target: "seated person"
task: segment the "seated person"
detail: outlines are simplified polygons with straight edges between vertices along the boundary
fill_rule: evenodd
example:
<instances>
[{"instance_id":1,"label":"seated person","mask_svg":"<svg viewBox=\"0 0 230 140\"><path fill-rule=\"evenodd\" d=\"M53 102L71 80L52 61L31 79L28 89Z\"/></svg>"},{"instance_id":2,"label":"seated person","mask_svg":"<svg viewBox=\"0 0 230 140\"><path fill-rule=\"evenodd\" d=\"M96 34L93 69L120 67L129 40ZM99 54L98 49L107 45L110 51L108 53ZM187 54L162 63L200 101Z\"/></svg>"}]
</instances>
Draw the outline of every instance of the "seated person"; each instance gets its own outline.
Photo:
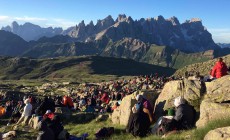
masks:
<instances>
[{"instance_id":1,"label":"seated person","mask_svg":"<svg viewBox=\"0 0 230 140\"><path fill-rule=\"evenodd\" d=\"M26 104L24 108L21 116L17 123L17 124L21 124L19 123L23 122L23 124L27 124L29 120L30 116L31 118L32 112L32 105L30 103L29 99L27 99L23 102Z\"/></svg>"},{"instance_id":2,"label":"seated person","mask_svg":"<svg viewBox=\"0 0 230 140\"><path fill-rule=\"evenodd\" d=\"M147 133L151 124L152 120L152 109L151 105L147 99L146 99L141 95L137 95L136 100L139 102L132 108L133 114L131 117L131 118L128 123L127 132L132 133L132 135L142 137L146 136Z\"/></svg>"},{"instance_id":3,"label":"seated person","mask_svg":"<svg viewBox=\"0 0 230 140\"><path fill-rule=\"evenodd\" d=\"M71 97L69 96L71 95L67 95L66 97L66 94L63 98L62 104L70 109L74 107L73 101Z\"/></svg>"},{"instance_id":4,"label":"seated person","mask_svg":"<svg viewBox=\"0 0 230 140\"><path fill-rule=\"evenodd\" d=\"M195 125L196 116L196 112L194 108L190 105L189 105L185 99L180 96L175 99L174 104L176 108L175 115L172 120L172 124L175 128L177 130L184 130L193 128Z\"/></svg>"},{"instance_id":5,"label":"seated person","mask_svg":"<svg viewBox=\"0 0 230 140\"><path fill-rule=\"evenodd\" d=\"M61 122L61 121L60 117L56 115L56 117L55 115L52 121L51 120L51 125L49 125L49 127L53 132L55 136L55 139L59 139L57 138L61 136L59 136L62 131L64 131L64 128Z\"/></svg>"},{"instance_id":6,"label":"seated person","mask_svg":"<svg viewBox=\"0 0 230 140\"><path fill-rule=\"evenodd\" d=\"M18 103L16 107L14 109L11 117L7 125L9 125L13 123L16 123L19 119L20 118L23 111L23 105L22 101L18 101Z\"/></svg>"},{"instance_id":7,"label":"seated person","mask_svg":"<svg viewBox=\"0 0 230 140\"><path fill-rule=\"evenodd\" d=\"M55 116L54 113L49 110L47 110L45 114L43 116L42 121L47 122L45 123L49 126L50 125L52 120L53 120L54 116Z\"/></svg>"},{"instance_id":8,"label":"seated person","mask_svg":"<svg viewBox=\"0 0 230 140\"><path fill-rule=\"evenodd\" d=\"M225 63L224 63L222 58L219 58L215 65L212 69L211 72L211 76L215 78L221 78L223 76L227 75L228 68L227 67Z\"/></svg>"},{"instance_id":9,"label":"seated person","mask_svg":"<svg viewBox=\"0 0 230 140\"><path fill-rule=\"evenodd\" d=\"M180 130L185 130L193 128L195 126L195 122L196 112L194 108L191 105L187 104L186 100L179 96L179 97L176 98L174 102L175 108L176 106L175 115L173 116L171 116L173 113L168 112L168 114L171 114L170 116L164 116L159 118L157 122L155 124L151 131L154 134L166 134L166 133L175 131ZM159 132L160 131L162 132Z\"/></svg>"},{"instance_id":10,"label":"seated person","mask_svg":"<svg viewBox=\"0 0 230 140\"><path fill-rule=\"evenodd\" d=\"M53 131L49 128L45 122L41 121L38 123L38 128L39 132L37 138L37 140L55 140L55 136Z\"/></svg>"}]
</instances>

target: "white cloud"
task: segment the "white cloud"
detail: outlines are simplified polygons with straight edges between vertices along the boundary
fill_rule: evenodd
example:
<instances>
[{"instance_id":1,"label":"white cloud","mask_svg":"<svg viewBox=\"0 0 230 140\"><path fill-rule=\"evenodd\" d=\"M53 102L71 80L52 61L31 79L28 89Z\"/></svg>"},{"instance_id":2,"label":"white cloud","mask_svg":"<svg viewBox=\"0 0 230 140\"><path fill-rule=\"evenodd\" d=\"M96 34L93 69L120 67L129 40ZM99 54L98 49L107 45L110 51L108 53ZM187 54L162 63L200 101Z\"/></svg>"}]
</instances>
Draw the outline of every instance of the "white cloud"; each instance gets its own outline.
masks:
<instances>
[{"instance_id":1,"label":"white cloud","mask_svg":"<svg viewBox=\"0 0 230 140\"><path fill-rule=\"evenodd\" d=\"M33 17L24 16L22 17L14 17L13 19L17 21L30 22L35 22L40 21L38 22L42 21L46 21L49 20L45 18Z\"/></svg>"},{"instance_id":2,"label":"white cloud","mask_svg":"<svg viewBox=\"0 0 230 140\"><path fill-rule=\"evenodd\" d=\"M25 24L23 23L28 22L38 25L42 27L62 27L64 29L68 28L72 26L74 26L78 23L76 22L65 19L57 18L53 18L47 19L49 18L34 17L24 16L16 17L12 17L4 15L0 15L0 29L3 26L12 25L10 24L14 21L16 21L20 24Z\"/></svg>"},{"instance_id":3,"label":"white cloud","mask_svg":"<svg viewBox=\"0 0 230 140\"><path fill-rule=\"evenodd\" d=\"M216 43L230 43L230 28L215 28L207 30L211 33L213 38Z\"/></svg>"},{"instance_id":4,"label":"white cloud","mask_svg":"<svg viewBox=\"0 0 230 140\"><path fill-rule=\"evenodd\" d=\"M1 23L3 21L9 20L11 18L8 16L1 16L0 14L0 19Z\"/></svg>"},{"instance_id":5,"label":"white cloud","mask_svg":"<svg viewBox=\"0 0 230 140\"><path fill-rule=\"evenodd\" d=\"M69 27L74 26L78 23L77 22L69 21L71 20L61 19L55 18L50 20L51 23L47 23L53 25L55 27L61 27L65 29Z\"/></svg>"}]
</instances>

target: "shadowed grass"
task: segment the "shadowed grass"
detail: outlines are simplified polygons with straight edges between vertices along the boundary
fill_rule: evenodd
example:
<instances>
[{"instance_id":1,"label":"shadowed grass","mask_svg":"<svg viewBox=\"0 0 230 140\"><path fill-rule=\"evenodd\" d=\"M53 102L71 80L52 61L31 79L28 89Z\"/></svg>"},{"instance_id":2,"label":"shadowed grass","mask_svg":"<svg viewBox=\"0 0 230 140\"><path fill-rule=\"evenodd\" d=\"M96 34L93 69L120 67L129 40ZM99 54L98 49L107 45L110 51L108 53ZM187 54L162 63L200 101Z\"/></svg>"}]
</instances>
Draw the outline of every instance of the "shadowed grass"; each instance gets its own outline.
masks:
<instances>
[{"instance_id":1,"label":"shadowed grass","mask_svg":"<svg viewBox=\"0 0 230 140\"><path fill-rule=\"evenodd\" d=\"M94 135L100 128L105 127L113 127L115 128L115 132L111 137L105 138L103 139L108 140L157 140L162 139L161 137L152 135L142 138L132 136L132 135L125 132L125 126L117 125L112 124L111 120L107 119L103 121L95 121L98 119L96 119L98 115L97 114L75 113L74 113L70 119L63 122L65 128L71 135L80 136L85 133L87 133L90 135L86 138L90 140L97 138ZM186 139L193 140L203 140L206 134L211 130L222 127L230 126L230 118L226 118L226 119L217 120L209 122L205 127L201 128L194 129L186 131L181 131L175 134L170 135L167 137L163 139L167 140L188 140ZM38 131L31 129L27 129L22 126L19 126L19 128L17 132L17 137L14 139L19 140L27 140L36 139L36 137L38 133ZM0 132L6 132L13 129L11 128L13 127L3 127L5 128L0 128ZM1 127L5 125L7 121L6 119L0 119L0 125Z\"/></svg>"}]
</instances>

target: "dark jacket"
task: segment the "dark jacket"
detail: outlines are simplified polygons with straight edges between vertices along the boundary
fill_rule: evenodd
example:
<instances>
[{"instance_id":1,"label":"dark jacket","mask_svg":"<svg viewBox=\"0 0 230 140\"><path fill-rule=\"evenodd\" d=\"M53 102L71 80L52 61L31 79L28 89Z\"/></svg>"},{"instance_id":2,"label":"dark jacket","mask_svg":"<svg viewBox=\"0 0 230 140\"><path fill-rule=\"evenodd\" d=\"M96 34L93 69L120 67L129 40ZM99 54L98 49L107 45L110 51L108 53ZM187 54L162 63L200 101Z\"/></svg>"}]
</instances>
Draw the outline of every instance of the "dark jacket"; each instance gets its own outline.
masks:
<instances>
[{"instance_id":1,"label":"dark jacket","mask_svg":"<svg viewBox=\"0 0 230 140\"><path fill-rule=\"evenodd\" d=\"M64 130L64 128L60 120L59 116L55 116L51 123L51 125L49 127L53 132L55 136L55 139L57 139L57 138L60 133L60 132Z\"/></svg>"},{"instance_id":2,"label":"dark jacket","mask_svg":"<svg viewBox=\"0 0 230 140\"><path fill-rule=\"evenodd\" d=\"M39 132L37 138L37 140L55 140L55 137L53 131L49 128L48 128L46 123L41 121L40 123L39 121L38 128Z\"/></svg>"},{"instance_id":3,"label":"dark jacket","mask_svg":"<svg viewBox=\"0 0 230 140\"><path fill-rule=\"evenodd\" d=\"M177 130L185 129L188 129L194 127L195 123L196 112L194 108L191 105L187 104L183 104L179 105L176 109L175 116L173 117L173 121L174 120L176 124L175 123Z\"/></svg>"}]
</instances>

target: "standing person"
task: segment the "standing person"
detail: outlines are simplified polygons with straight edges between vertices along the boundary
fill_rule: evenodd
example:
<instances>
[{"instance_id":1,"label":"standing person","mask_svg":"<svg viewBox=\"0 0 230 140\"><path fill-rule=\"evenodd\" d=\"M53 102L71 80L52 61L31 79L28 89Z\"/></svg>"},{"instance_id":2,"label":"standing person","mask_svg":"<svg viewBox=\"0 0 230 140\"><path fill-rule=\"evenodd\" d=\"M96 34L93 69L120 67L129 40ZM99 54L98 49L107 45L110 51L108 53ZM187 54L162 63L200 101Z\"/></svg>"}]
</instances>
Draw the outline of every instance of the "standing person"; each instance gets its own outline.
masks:
<instances>
[{"instance_id":1,"label":"standing person","mask_svg":"<svg viewBox=\"0 0 230 140\"><path fill-rule=\"evenodd\" d=\"M219 58L215 65L212 69L211 72L211 76L214 78L221 78L223 76L227 75L228 68L227 67L225 63L224 63L222 58Z\"/></svg>"},{"instance_id":2,"label":"standing person","mask_svg":"<svg viewBox=\"0 0 230 140\"><path fill-rule=\"evenodd\" d=\"M30 103L29 99L27 99L23 102L26 104L24 108L23 112L20 119L18 120L17 124L20 124L22 122L25 124L27 124L28 121L30 116L31 116L32 106Z\"/></svg>"}]
</instances>

